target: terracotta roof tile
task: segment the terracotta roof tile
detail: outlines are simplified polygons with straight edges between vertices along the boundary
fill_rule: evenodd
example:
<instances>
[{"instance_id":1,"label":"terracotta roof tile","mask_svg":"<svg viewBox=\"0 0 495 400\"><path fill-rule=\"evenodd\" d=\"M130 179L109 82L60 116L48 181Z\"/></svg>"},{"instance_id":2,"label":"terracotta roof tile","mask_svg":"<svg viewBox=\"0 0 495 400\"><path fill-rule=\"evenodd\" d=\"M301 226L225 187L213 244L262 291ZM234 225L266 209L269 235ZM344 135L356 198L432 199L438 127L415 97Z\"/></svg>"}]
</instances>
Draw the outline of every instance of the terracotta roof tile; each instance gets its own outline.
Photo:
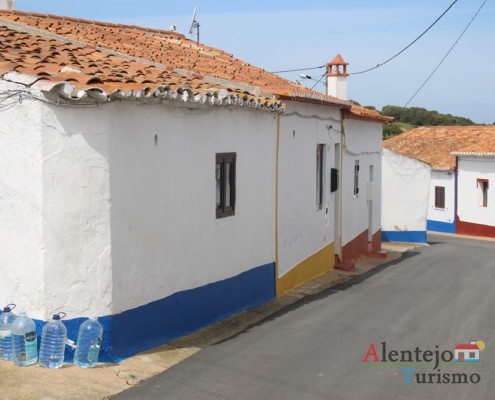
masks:
<instances>
[{"instance_id":1,"label":"terracotta roof tile","mask_svg":"<svg viewBox=\"0 0 495 400\"><path fill-rule=\"evenodd\" d=\"M374 120L382 122L388 122L393 121L394 118L392 117L381 115L378 111L360 106L353 105L351 109L347 111L348 116L351 118L369 120Z\"/></svg>"},{"instance_id":2,"label":"terracotta roof tile","mask_svg":"<svg viewBox=\"0 0 495 400\"><path fill-rule=\"evenodd\" d=\"M461 155L484 156L495 156L495 130L493 135L484 135L483 140L478 142L462 148L458 150L453 153L455 155Z\"/></svg>"},{"instance_id":3,"label":"terracotta roof tile","mask_svg":"<svg viewBox=\"0 0 495 400\"><path fill-rule=\"evenodd\" d=\"M188 39L179 33L174 32L42 14L2 10L0 14L0 70L4 73L9 67L19 72L64 79L57 74L64 65L79 69L87 78L86 83L95 76L104 84L108 82L119 83L124 91L130 83L147 84L152 82L158 85L180 85L185 83L179 76L195 74L205 77L210 89L219 90L239 85L254 98L272 99L277 104L276 96L282 96L349 108L349 102L320 94L234 57L228 53ZM196 90L204 90L204 85L198 81L187 81ZM41 64L45 66L39 70L34 69ZM84 80L80 76L76 81L80 83ZM170 73L163 75L164 69Z\"/></svg>"},{"instance_id":4,"label":"terracotta roof tile","mask_svg":"<svg viewBox=\"0 0 495 400\"><path fill-rule=\"evenodd\" d=\"M476 152L480 153L487 152L491 152L495 150L495 126L440 126L420 127L407 132L384 141L383 147L390 150L430 164L433 169L442 170L453 170L455 167L455 156L453 153L460 151Z\"/></svg>"}]
</instances>

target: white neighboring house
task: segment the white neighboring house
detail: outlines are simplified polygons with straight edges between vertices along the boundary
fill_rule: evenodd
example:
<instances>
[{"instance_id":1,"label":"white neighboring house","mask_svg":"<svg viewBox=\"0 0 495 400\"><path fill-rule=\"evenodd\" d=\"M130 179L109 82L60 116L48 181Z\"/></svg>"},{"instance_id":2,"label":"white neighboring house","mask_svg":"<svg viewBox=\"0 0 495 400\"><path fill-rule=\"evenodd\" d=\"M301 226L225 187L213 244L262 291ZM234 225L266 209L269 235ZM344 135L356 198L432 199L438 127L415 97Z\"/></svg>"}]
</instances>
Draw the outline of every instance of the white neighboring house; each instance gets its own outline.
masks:
<instances>
[{"instance_id":1,"label":"white neighboring house","mask_svg":"<svg viewBox=\"0 0 495 400\"><path fill-rule=\"evenodd\" d=\"M456 158L453 153L470 145L489 142L495 135L495 126L430 126L417 128L384 141L384 148L392 153L384 153L383 168L390 171L384 173L406 177L419 181L424 179L424 170L412 168L410 164L393 163L393 167L387 164L387 160L393 152L395 157L402 156L414 159L428 165L430 170L427 199L425 203L423 190L417 193L409 185L407 179L387 182L384 174L382 205L384 240L426 242L426 231L433 231L451 233L458 232L456 220L461 198L457 199L456 190ZM408 214L399 214L387 204L394 203L396 198L402 196L400 193L409 193L408 199L402 210ZM413 228L406 227L403 220L408 219L410 214L416 221L422 221ZM411 237L409 231L422 228Z\"/></svg>"},{"instance_id":2,"label":"white neighboring house","mask_svg":"<svg viewBox=\"0 0 495 400\"><path fill-rule=\"evenodd\" d=\"M410 157L394 152L384 148L382 156L383 185L382 204L382 240L387 241L411 242L426 243L426 218L430 191L431 169L428 164Z\"/></svg>"},{"instance_id":3,"label":"white neighboring house","mask_svg":"<svg viewBox=\"0 0 495 400\"><path fill-rule=\"evenodd\" d=\"M319 103L317 97L305 104L295 98L280 96L287 104L285 112L280 118L278 170L277 247L276 259L277 271L277 293L281 294L302 283L345 263L368 254L373 255L380 254L381 244L380 206L382 125L391 118L382 116L376 111L350 105L347 99L347 63L338 54L327 66L327 94L334 99L335 105Z\"/></svg>"},{"instance_id":4,"label":"white neighboring house","mask_svg":"<svg viewBox=\"0 0 495 400\"><path fill-rule=\"evenodd\" d=\"M495 133L490 140L486 140L470 146L454 153L458 158L457 177L458 182L457 187L458 208L457 215L457 233L471 235L491 237L495 237Z\"/></svg>"},{"instance_id":5,"label":"white neighboring house","mask_svg":"<svg viewBox=\"0 0 495 400\"><path fill-rule=\"evenodd\" d=\"M380 258L382 230L381 216L382 168L382 137L383 123L390 121L390 117L380 116L377 112L360 107L354 107L346 115L344 122L344 130L342 162L342 190L341 205L343 209L342 242L342 261L355 259L367 255Z\"/></svg>"}]
</instances>

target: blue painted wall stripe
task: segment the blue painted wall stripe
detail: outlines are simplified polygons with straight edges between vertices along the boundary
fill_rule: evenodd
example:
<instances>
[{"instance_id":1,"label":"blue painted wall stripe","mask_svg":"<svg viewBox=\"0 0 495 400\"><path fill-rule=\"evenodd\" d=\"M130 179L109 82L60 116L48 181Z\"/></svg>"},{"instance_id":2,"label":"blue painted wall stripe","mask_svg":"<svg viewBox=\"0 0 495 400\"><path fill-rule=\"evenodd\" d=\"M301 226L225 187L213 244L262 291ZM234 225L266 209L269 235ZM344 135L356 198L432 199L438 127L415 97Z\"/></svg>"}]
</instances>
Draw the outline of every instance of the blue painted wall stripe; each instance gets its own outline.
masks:
<instances>
[{"instance_id":1,"label":"blue painted wall stripe","mask_svg":"<svg viewBox=\"0 0 495 400\"><path fill-rule=\"evenodd\" d=\"M200 329L234 314L249 309L267 302L275 297L275 263L270 263L253 269L231 278L216 282L197 288L179 292L160 300L148 304L116 315L99 317L99 320L104 329L103 341L99 359L100 362L117 362L141 352ZM63 321L68 330L69 339L76 341L79 327L87 318L76 318ZM65 361L69 362L73 360L74 350L66 347ZM41 339L41 332L45 322L37 320L38 347Z\"/></svg>"},{"instance_id":2,"label":"blue painted wall stripe","mask_svg":"<svg viewBox=\"0 0 495 400\"><path fill-rule=\"evenodd\" d=\"M450 223L432 220L427 220L427 229L428 231L432 231L450 233L455 233L456 231L456 227L455 222Z\"/></svg>"},{"instance_id":3,"label":"blue painted wall stripe","mask_svg":"<svg viewBox=\"0 0 495 400\"><path fill-rule=\"evenodd\" d=\"M381 235L382 241L399 242L425 243L427 243L427 236L426 231L382 231Z\"/></svg>"}]
</instances>

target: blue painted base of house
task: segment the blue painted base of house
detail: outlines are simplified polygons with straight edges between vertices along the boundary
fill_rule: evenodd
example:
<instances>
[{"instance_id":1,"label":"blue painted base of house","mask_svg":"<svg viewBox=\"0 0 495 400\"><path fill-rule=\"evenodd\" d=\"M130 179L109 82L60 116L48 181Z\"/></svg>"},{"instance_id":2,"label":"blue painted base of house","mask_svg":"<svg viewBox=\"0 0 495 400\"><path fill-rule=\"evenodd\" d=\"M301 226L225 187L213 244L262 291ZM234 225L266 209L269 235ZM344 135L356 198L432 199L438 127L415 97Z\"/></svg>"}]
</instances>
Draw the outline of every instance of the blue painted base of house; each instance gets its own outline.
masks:
<instances>
[{"instance_id":1,"label":"blue painted base of house","mask_svg":"<svg viewBox=\"0 0 495 400\"><path fill-rule=\"evenodd\" d=\"M426 231L382 231L381 234L382 241L387 242L402 242L423 243L427 243L427 236Z\"/></svg>"},{"instance_id":2,"label":"blue painted base of house","mask_svg":"<svg viewBox=\"0 0 495 400\"><path fill-rule=\"evenodd\" d=\"M253 269L231 278L193 289L179 292L160 300L148 304L116 315L100 317L99 320L104 329L102 347L100 353L99 362L118 362L136 354L198 330L220 320L237 313L265 303L275 297L275 264L271 263ZM68 338L76 342L79 327L87 318L63 320L68 332ZM73 360L74 351L66 347L65 361L69 362ZM41 332L45 322L35 321L37 326L38 340L38 346L41 338Z\"/></svg>"},{"instance_id":3,"label":"blue painted base of house","mask_svg":"<svg viewBox=\"0 0 495 400\"><path fill-rule=\"evenodd\" d=\"M456 233L456 229L455 222L450 223L432 220L427 220L427 229L428 231L432 231L448 233Z\"/></svg>"}]
</instances>

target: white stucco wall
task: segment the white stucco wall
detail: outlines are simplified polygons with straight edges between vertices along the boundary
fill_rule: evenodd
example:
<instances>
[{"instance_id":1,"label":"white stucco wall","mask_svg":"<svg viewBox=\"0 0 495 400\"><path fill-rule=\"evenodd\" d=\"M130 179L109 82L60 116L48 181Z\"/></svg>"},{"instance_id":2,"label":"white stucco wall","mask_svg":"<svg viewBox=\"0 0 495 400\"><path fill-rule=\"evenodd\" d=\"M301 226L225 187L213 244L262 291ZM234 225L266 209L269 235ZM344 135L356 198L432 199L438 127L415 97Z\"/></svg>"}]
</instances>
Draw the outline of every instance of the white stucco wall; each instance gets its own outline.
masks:
<instances>
[{"instance_id":1,"label":"white stucco wall","mask_svg":"<svg viewBox=\"0 0 495 400\"><path fill-rule=\"evenodd\" d=\"M410 231L426 231L426 219L428 212L428 205L430 186L430 165L405 156L383 149L382 168L382 231L393 231L397 232Z\"/></svg>"},{"instance_id":2,"label":"white stucco wall","mask_svg":"<svg viewBox=\"0 0 495 400\"><path fill-rule=\"evenodd\" d=\"M222 108L184 108L172 103L165 105L149 105L114 103L99 107L66 107L25 100L22 104L1 113L0 140L0 238L2 242L0 249L0 303L16 302L33 317L47 320L55 311L65 311L69 317L114 314L159 300L179 291L191 289L236 276L253 268L274 262L275 159L276 119L273 114L251 110ZM215 209L215 155L222 152L236 152L236 215L217 220Z\"/></svg>"},{"instance_id":3,"label":"white stucco wall","mask_svg":"<svg viewBox=\"0 0 495 400\"><path fill-rule=\"evenodd\" d=\"M491 226L495 226L495 157L471 157L461 156L458 162L458 214L461 221ZM481 196L480 189L477 184L477 179L488 179L489 183L487 207L481 206Z\"/></svg>"},{"instance_id":4,"label":"white stucco wall","mask_svg":"<svg viewBox=\"0 0 495 400\"><path fill-rule=\"evenodd\" d=\"M283 276L295 266L330 243L334 241L334 203L335 193L330 194L330 169L335 167L335 144L340 142L340 110L324 106L289 102L285 114L281 117L279 155L279 196L278 219L279 223L278 260L278 275ZM323 195L323 209L317 209L316 192L316 152L317 144L327 144L324 158Z\"/></svg>"},{"instance_id":5,"label":"white stucco wall","mask_svg":"<svg viewBox=\"0 0 495 400\"><path fill-rule=\"evenodd\" d=\"M381 166L382 124L354 119L346 119L344 128L345 132L345 142L343 154L343 167L342 180L343 184L342 203L343 224L342 229L342 244L344 245L369 228L369 206L368 199L372 199L372 208L371 228L373 234L381 228L381 184L382 179ZM354 197L354 172L355 160L359 160L359 195ZM373 184L369 186L370 178L370 166L373 166ZM373 193L368 198L368 190Z\"/></svg>"},{"instance_id":6,"label":"white stucco wall","mask_svg":"<svg viewBox=\"0 0 495 400\"><path fill-rule=\"evenodd\" d=\"M65 311L71 319L77 316L98 315L107 315L112 313L112 273L111 244L112 228L110 224L111 198L109 183L109 141L115 118L112 114L111 107L83 108L50 106L44 105L41 126L43 137L42 151L43 157L43 232L45 276L46 318L56 311Z\"/></svg>"},{"instance_id":7,"label":"white stucco wall","mask_svg":"<svg viewBox=\"0 0 495 400\"><path fill-rule=\"evenodd\" d=\"M109 158L110 174L113 282L115 294L113 300L115 312L164 297L180 290L190 289L235 276L254 267L274 262L274 202L276 123L275 116L269 113L226 108L200 109L168 108L157 106L114 106ZM235 216L216 220L215 205L215 153L236 152L236 207Z\"/></svg>"},{"instance_id":8,"label":"white stucco wall","mask_svg":"<svg viewBox=\"0 0 495 400\"><path fill-rule=\"evenodd\" d=\"M455 222L455 176L454 171L444 171L432 170L431 173L430 190L429 199L428 220L450 223ZM435 208L435 187L440 186L445 188L445 209Z\"/></svg>"},{"instance_id":9,"label":"white stucco wall","mask_svg":"<svg viewBox=\"0 0 495 400\"><path fill-rule=\"evenodd\" d=\"M0 112L0 282L0 307L12 302L17 304L17 310L36 310L35 317L41 316L44 312L44 300L43 265L41 254L43 250L41 213L42 207L42 161L41 156L40 103L24 97L19 104L19 97L15 96L1 105L5 107ZM0 81L0 91L23 89L15 85Z\"/></svg>"}]
</instances>

